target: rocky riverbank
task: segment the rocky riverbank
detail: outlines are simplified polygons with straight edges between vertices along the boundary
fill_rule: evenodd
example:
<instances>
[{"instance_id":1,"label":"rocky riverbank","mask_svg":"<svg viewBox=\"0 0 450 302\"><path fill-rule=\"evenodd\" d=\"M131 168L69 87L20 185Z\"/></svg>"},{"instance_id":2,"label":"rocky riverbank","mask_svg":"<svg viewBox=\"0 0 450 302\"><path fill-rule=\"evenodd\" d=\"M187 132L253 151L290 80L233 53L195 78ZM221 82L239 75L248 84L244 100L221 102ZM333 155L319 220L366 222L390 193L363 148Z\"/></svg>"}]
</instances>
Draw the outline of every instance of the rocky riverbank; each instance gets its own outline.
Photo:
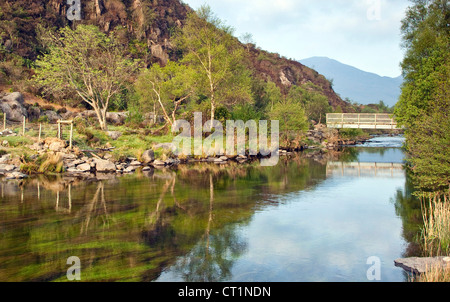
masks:
<instances>
[{"instance_id":1,"label":"rocky riverbank","mask_svg":"<svg viewBox=\"0 0 450 302\"><path fill-rule=\"evenodd\" d=\"M80 176L99 173L106 174L125 174L134 173L137 169L146 170L176 167L181 164L208 163L224 165L234 162L240 164L260 160L264 156L237 155L231 156L227 155L202 157L198 156L177 157L171 153L171 143L161 143L155 144L149 149L141 153L139 157L122 156L118 159L114 159L110 152L112 149L107 147L90 150L79 150L76 146L70 149L67 141L52 137L48 137L39 141L35 140L25 147L32 151L33 155L27 157L8 154L0 156L0 175L8 179L20 179L34 173L41 173L54 172ZM301 144L292 144L284 145L277 151L280 156L287 156L295 152L303 152L307 150L313 150L306 153L308 157L313 157L321 161L326 153L333 151L340 151L345 146L363 143L368 137L353 139L343 139L339 134L339 130L327 128L323 125L317 125L307 132ZM44 158L51 159L51 164L60 166L56 171L49 171L45 168L41 168L35 163ZM1 137L18 136L14 131L6 129L0 133ZM113 141L123 134L117 131L106 133ZM8 145L8 141L4 140L0 143L6 147L15 148ZM156 150L163 150L157 152L158 156L155 156ZM15 98L20 100L20 94Z\"/></svg>"},{"instance_id":2,"label":"rocky riverbank","mask_svg":"<svg viewBox=\"0 0 450 302\"><path fill-rule=\"evenodd\" d=\"M82 177L87 177L98 174L113 174L120 175L134 173L136 170L147 171L154 169L174 168L179 165L202 163L209 163L219 165L226 165L232 163L242 164L260 160L263 156L254 156L244 155L197 157L189 156L180 158L175 156L156 158L154 149L161 149L170 150L171 144L167 143L154 145L153 149L145 150L142 154L139 159L135 157L122 157L118 160L113 159L108 149L102 150L81 151L76 148L70 149L66 141L55 138L47 138L30 146L36 153L27 159L11 157L11 154L5 154L0 157L0 175L7 179L23 179L34 173L45 173L45 171L35 171L27 169L29 163L35 161L39 158L51 158L55 165L59 163L61 166L61 172L67 175ZM280 157L287 157L298 152L305 152L305 156L315 158L319 161L323 160L324 155L342 144L341 140L332 145L328 143L312 147L304 146L300 150L280 149L278 153ZM306 152L307 149L314 149L311 151Z\"/></svg>"}]
</instances>

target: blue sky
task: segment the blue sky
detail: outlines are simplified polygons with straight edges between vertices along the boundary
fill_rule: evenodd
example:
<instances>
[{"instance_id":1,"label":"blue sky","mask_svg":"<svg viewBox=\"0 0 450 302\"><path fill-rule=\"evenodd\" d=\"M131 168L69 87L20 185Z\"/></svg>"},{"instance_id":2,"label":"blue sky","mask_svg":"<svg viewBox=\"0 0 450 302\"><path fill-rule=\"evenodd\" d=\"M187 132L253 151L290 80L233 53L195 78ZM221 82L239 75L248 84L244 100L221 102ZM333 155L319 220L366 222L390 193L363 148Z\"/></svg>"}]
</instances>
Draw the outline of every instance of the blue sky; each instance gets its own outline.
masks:
<instances>
[{"instance_id":1,"label":"blue sky","mask_svg":"<svg viewBox=\"0 0 450 302\"><path fill-rule=\"evenodd\" d=\"M385 76L395 77L401 75L400 63L403 57L403 51L401 47L400 25L406 9L411 3L407 0L182 0L195 10L204 4L208 4L217 16L235 29L235 36L239 37L245 33L251 33L256 45L267 51L276 52L285 57L299 60L314 56L325 56L353 66L363 70Z\"/></svg>"}]
</instances>

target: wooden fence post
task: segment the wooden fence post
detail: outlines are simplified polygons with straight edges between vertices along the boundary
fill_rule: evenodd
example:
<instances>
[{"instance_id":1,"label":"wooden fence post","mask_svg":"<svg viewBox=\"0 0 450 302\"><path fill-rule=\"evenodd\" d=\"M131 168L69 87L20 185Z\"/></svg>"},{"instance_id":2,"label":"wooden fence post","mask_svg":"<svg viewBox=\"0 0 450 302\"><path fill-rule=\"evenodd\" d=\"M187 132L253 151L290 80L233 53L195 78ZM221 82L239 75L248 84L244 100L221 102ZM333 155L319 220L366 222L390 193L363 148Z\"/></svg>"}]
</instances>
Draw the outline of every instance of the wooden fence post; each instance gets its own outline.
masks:
<instances>
[{"instance_id":1,"label":"wooden fence post","mask_svg":"<svg viewBox=\"0 0 450 302\"><path fill-rule=\"evenodd\" d=\"M70 125L70 135L69 144L69 148L72 149L72 145L73 133L73 120Z\"/></svg>"},{"instance_id":2,"label":"wooden fence post","mask_svg":"<svg viewBox=\"0 0 450 302\"><path fill-rule=\"evenodd\" d=\"M25 134L25 130L26 122L26 118L24 115L23 120L23 137Z\"/></svg>"},{"instance_id":3,"label":"wooden fence post","mask_svg":"<svg viewBox=\"0 0 450 302\"><path fill-rule=\"evenodd\" d=\"M40 123L39 128L39 136L38 140L40 141L41 139L42 125L42 123Z\"/></svg>"}]
</instances>

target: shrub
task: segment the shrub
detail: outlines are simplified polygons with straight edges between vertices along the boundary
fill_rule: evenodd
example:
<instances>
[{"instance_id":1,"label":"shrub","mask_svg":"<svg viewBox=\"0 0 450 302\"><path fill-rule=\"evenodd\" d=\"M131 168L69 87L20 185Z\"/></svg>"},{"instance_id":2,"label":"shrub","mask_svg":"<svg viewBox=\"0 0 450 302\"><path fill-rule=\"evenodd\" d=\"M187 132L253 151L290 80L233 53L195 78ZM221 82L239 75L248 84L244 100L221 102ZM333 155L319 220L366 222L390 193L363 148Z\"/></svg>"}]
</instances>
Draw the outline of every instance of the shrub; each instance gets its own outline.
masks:
<instances>
[{"instance_id":1,"label":"shrub","mask_svg":"<svg viewBox=\"0 0 450 302\"><path fill-rule=\"evenodd\" d=\"M38 172L45 173L59 173L63 172L63 162L61 156L58 154L47 154L42 158L42 162L39 167Z\"/></svg>"}]
</instances>

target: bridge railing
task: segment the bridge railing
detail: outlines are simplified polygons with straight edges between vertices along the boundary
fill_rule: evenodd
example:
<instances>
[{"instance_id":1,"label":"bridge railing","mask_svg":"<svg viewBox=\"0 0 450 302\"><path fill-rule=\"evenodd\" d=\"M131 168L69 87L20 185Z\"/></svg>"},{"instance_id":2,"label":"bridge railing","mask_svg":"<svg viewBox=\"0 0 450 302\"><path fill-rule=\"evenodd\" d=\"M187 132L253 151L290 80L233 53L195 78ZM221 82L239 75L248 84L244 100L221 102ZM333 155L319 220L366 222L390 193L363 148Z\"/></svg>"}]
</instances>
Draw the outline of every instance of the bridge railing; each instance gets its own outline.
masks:
<instances>
[{"instance_id":1,"label":"bridge railing","mask_svg":"<svg viewBox=\"0 0 450 302\"><path fill-rule=\"evenodd\" d=\"M373 114L369 113L327 113L327 126L330 128L350 128L373 129L397 129L397 124L392 114L382 113Z\"/></svg>"}]
</instances>

